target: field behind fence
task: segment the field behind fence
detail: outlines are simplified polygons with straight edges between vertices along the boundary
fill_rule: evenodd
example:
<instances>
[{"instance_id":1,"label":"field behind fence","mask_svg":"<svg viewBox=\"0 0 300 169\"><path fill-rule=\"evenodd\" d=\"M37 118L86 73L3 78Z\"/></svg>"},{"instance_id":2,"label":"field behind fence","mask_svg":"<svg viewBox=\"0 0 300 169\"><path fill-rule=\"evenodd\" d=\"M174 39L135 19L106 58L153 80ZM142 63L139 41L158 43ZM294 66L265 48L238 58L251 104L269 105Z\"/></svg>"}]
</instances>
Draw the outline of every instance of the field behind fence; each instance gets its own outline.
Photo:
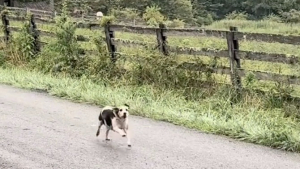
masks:
<instances>
[{"instance_id":1,"label":"field behind fence","mask_svg":"<svg viewBox=\"0 0 300 169\"><path fill-rule=\"evenodd\" d=\"M300 96L300 73L298 69L300 50L299 52L300 36L288 36L276 34L268 34L244 32L240 32L237 27L230 27L229 30L217 30L201 28L197 29L170 29L161 24L158 28L110 24L103 28L96 22L86 22L78 24L77 36L80 43L86 52L92 52L96 50L96 46L91 40L95 38L104 40L113 60L119 53L134 56L139 56L144 51L148 51L149 53L158 52L164 57L175 54L178 58L179 69L186 69L195 71L208 72L212 73L217 83L224 83L233 85L238 88L247 87L245 79L253 78L258 81L252 87L261 90L268 90L276 84L280 83L293 86L296 90L291 94L294 96ZM53 29L54 20L52 19L50 14L43 15L41 10L41 14L35 13L34 18L31 23L36 26L37 37L36 41L40 46L44 45L55 36ZM2 16L2 25L4 26L3 37L7 40L20 30L20 26L26 18L19 14ZM194 58L198 58L202 60L204 64L200 67L191 60Z\"/></svg>"}]
</instances>

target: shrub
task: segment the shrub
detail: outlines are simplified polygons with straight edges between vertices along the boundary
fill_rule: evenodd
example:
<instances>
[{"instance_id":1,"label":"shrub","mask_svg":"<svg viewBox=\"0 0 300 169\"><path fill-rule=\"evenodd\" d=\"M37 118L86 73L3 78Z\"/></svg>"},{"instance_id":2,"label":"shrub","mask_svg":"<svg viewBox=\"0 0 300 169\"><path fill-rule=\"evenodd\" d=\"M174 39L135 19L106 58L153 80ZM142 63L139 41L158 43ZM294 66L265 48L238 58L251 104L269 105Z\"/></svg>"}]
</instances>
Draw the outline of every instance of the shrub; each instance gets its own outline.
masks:
<instances>
[{"instance_id":1,"label":"shrub","mask_svg":"<svg viewBox=\"0 0 300 169\"><path fill-rule=\"evenodd\" d=\"M225 18L229 20L247 20L249 18L247 13L243 12L239 13L235 11L233 11L233 12L226 15Z\"/></svg>"},{"instance_id":2,"label":"shrub","mask_svg":"<svg viewBox=\"0 0 300 169\"><path fill-rule=\"evenodd\" d=\"M212 15L210 14L206 14L208 15L201 17L203 16L198 16L198 17L193 19L194 24L201 26L204 25L208 25L212 24L214 20L213 19Z\"/></svg>"},{"instance_id":3,"label":"shrub","mask_svg":"<svg viewBox=\"0 0 300 169\"><path fill-rule=\"evenodd\" d=\"M0 66L3 66L5 64L6 60L5 53L1 51L0 54Z\"/></svg>"},{"instance_id":4,"label":"shrub","mask_svg":"<svg viewBox=\"0 0 300 169\"><path fill-rule=\"evenodd\" d=\"M132 21L134 26L135 24L135 20L139 18L140 18L139 14L137 10L138 9L130 8L125 8L123 9L115 9L117 10L113 9L112 12L112 14L113 16L121 21L125 21L129 20L131 23Z\"/></svg>"},{"instance_id":5,"label":"shrub","mask_svg":"<svg viewBox=\"0 0 300 169\"><path fill-rule=\"evenodd\" d=\"M185 25L184 21L183 21L179 19L175 19L172 21L168 21L166 22L166 26L170 28L184 28L184 24Z\"/></svg>"},{"instance_id":6,"label":"shrub","mask_svg":"<svg viewBox=\"0 0 300 169\"><path fill-rule=\"evenodd\" d=\"M279 16L272 14L270 15L269 15L263 18L263 21L275 22L280 23L282 22L282 20Z\"/></svg>"},{"instance_id":7,"label":"shrub","mask_svg":"<svg viewBox=\"0 0 300 169\"><path fill-rule=\"evenodd\" d=\"M103 16L100 21L100 26L103 27L106 25L107 25L108 22L113 23L115 21L115 17L113 16Z\"/></svg>"},{"instance_id":8,"label":"shrub","mask_svg":"<svg viewBox=\"0 0 300 169\"><path fill-rule=\"evenodd\" d=\"M287 23L291 23L291 24L295 23L299 23L300 21L300 11L294 10L296 9L291 9L289 12L285 12L281 13L283 21Z\"/></svg>"},{"instance_id":9,"label":"shrub","mask_svg":"<svg viewBox=\"0 0 300 169\"><path fill-rule=\"evenodd\" d=\"M76 27L76 23L73 22L68 15L66 1L64 4L62 15L55 18L55 30L56 38L45 46L43 51L40 53L40 57L36 61L39 68L45 71L51 70L55 72L65 71L70 72L74 71L82 61L82 57L80 57L80 50L81 52L80 46L77 41L77 36L75 35ZM77 73L72 73L75 74Z\"/></svg>"},{"instance_id":10,"label":"shrub","mask_svg":"<svg viewBox=\"0 0 300 169\"><path fill-rule=\"evenodd\" d=\"M31 25L30 21L32 16L30 13L27 13L26 19L22 26L20 31L14 36L12 36L8 46L6 49L7 55L9 56L8 59L11 63L16 64L23 64L26 62L28 62L35 57L36 53L34 43L33 31Z\"/></svg>"},{"instance_id":11,"label":"shrub","mask_svg":"<svg viewBox=\"0 0 300 169\"><path fill-rule=\"evenodd\" d=\"M164 22L165 21L165 17L160 13L160 8L157 6L150 6L152 7L147 7L144 14L143 13L143 18L147 23L149 26L153 26L157 27L159 24Z\"/></svg>"}]
</instances>

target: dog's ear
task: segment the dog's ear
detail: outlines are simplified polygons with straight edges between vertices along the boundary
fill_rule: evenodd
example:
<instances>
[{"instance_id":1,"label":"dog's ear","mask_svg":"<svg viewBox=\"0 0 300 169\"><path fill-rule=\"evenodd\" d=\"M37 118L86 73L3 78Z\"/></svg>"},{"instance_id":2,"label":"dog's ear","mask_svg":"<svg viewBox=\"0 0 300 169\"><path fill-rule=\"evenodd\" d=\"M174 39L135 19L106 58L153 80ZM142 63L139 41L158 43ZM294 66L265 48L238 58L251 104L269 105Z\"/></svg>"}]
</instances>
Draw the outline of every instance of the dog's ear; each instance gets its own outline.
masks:
<instances>
[{"instance_id":1,"label":"dog's ear","mask_svg":"<svg viewBox=\"0 0 300 169\"><path fill-rule=\"evenodd\" d=\"M130 106L129 105L125 103L124 105L127 106L130 110Z\"/></svg>"},{"instance_id":2,"label":"dog's ear","mask_svg":"<svg viewBox=\"0 0 300 169\"><path fill-rule=\"evenodd\" d=\"M119 108L113 108L113 110L116 114L117 113L119 112Z\"/></svg>"}]
</instances>

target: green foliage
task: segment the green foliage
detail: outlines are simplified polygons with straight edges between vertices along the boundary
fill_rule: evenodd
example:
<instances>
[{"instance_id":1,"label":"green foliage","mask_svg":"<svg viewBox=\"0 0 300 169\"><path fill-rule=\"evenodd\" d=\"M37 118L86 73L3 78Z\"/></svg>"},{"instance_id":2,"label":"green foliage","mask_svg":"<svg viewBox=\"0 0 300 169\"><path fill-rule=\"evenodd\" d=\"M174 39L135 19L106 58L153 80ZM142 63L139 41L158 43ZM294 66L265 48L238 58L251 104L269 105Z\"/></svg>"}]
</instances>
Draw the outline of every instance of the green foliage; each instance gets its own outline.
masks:
<instances>
[{"instance_id":1,"label":"green foliage","mask_svg":"<svg viewBox=\"0 0 300 169\"><path fill-rule=\"evenodd\" d=\"M293 9L288 12L284 12L280 15L282 15L282 20L287 23L299 23L300 21L300 11L298 11L294 9Z\"/></svg>"},{"instance_id":2,"label":"green foliage","mask_svg":"<svg viewBox=\"0 0 300 169\"><path fill-rule=\"evenodd\" d=\"M101 27L105 27L107 24L108 23L113 23L115 21L115 17L113 16L103 16L100 21L100 25Z\"/></svg>"},{"instance_id":3,"label":"green foliage","mask_svg":"<svg viewBox=\"0 0 300 169\"><path fill-rule=\"evenodd\" d=\"M134 24L135 24L135 20L139 18L140 18L139 13L137 10L138 9L130 8L125 8L123 9L113 9L112 11L112 15L116 17L115 18L119 19L120 21L122 20L132 22Z\"/></svg>"},{"instance_id":4,"label":"green foliage","mask_svg":"<svg viewBox=\"0 0 300 169\"><path fill-rule=\"evenodd\" d=\"M247 74L245 78L245 85L247 88L251 88L254 87L254 84L257 80L254 73L251 72Z\"/></svg>"},{"instance_id":5,"label":"green foliage","mask_svg":"<svg viewBox=\"0 0 300 169\"><path fill-rule=\"evenodd\" d=\"M193 19L193 21L195 24L200 26L205 25L209 25L213 23L213 18L211 14L207 14L206 16L202 17L203 16L198 16L198 17Z\"/></svg>"},{"instance_id":6,"label":"green foliage","mask_svg":"<svg viewBox=\"0 0 300 169\"><path fill-rule=\"evenodd\" d=\"M166 26L169 28L184 28L185 22L179 19L175 19L172 21L166 21Z\"/></svg>"},{"instance_id":7,"label":"green foliage","mask_svg":"<svg viewBox=\"0 0 300 169\"><path fill-rule=\"evenodd\" d=\"M159 24L164 22L165 21L165 17L160 13L160 10L161 8L157 6L150 6L152 7L147 7L144 14L143 13L143 18L147 23L149 26L153 26L157 27Z\"/></svg>"},{"instance_id":8,"label":"green foliage","mask_svg":"<svg viewBox=\"0 0 300 169\"><path fill-rule=\"evenodd\" d=\"M234 11L231 13L227 14L225 18L229 20L247 20L248 18L248 14L247 14L244 12L239 13L235 11Z\"/></svg>"},{"instance_id":9,"label":"green foliage","mask_svg":"<svg viewBox=\"0 0 300 169\"><path fill-rule=\"evenodd\" d=\"M86 16L92 9L90 5L88 0L72 0L72 7L80 11L82 11L82 18L85 14Z\"/></svg>"},{"instance_id":10,"label":"green foliage","mask_svg":"<svg viewBox=\"0 0 300 169\"><path fill-rule=\"evenodd\" d=\"M269 15L263 18L263 21L271 22L275 22L280 23L282 22L282 18L276 15L272 14L270 15Z\"/></svg>"},{"instance_id":11,"label":"green foliage","mask_svg":"<svg viewBox=\"0 0 300 169\"><path fill-rule=\"evenodd\" d=\"M158 2L154 2L154 4L159 5L160 9L160 11L163 15L168 17L170 20L178 19L182 20L186 22L190 22L193 16L193 8L190 0L161 0Z\"/></svg>"},{"instance_id":12,"label":"green foliage","mask_svg":"<svg viewBox=\"0 0 300 169\"><path fill-rule=\"evenodd\" d=\"M9 56L9 61L13 63L14 64L23 64L30 61L30 60L34 58L36 54L35 51L34 42L33 31L31 26L30 19L32 16L29 12L27 15L27 18L23 24L20 31L19 32L16 36L13 36L6 51Z\"/></svg>"},{"instance_id":13,"label":"green foliage","mask_svg":"<svg viewBox=\"0 0 300 169\"><path fill-rule=\"evenodd\" d=\"M0 54L0 66L3 66L7 60L5 59L7 59L4 52L1 51Z\"/></svg>"},{"instance_id":14,"label":"green foliage","mask_svg":"<svg viewBox=\"0 0 300 169\"><path fill-rule=\"evenodd\" d=\"M292 9L299 11L300 9L300 4L295 0L274 0L270 1L262 0L232 0L228 1L220 0L121 0L74 0L67 0L70 4L70 9L74 9L76 7L81 10L90 12L94 14L99 11L103 12L104 15L111 15L111 11L114 9L134 8L140 13L145 13L147 7L152 5L156 5L161 8L160 12L171 20L176 19L180 19L187 23L196 23L195 20L198 21L197 23L201 25L199 21L203 21L208 16L212 16L212 20L218 20L223 19L229 14L235 11L248 14L248 18L255 19L255 20L265 18L266 16L273 15L280 16L284 11L289 13ZM62 5L63 0L55 0L56 10L60 10Z\"/></svg>"},{"instance_id":15,"label":"green foliage","mask_svg":"<svg viewBox=\"0 0 300 169\"><path fill-rule=\"evenodd\" d=\"M55 30L56 38L45 46L45 49L40 53L40 57L36 61L38 66L45 71L51 70L55 72L65 71L70 72L76 70L81 63L83 59L80 55L80 46L77 41L77 37L75 33L76 29L76 23L73 22L68 15L67 4L65 1L64 5L62 12L63 11L62 15L55 18L56 23L55 26ZM50 64L46 64L47 61Z\"/></svg>"},{"instance_id":16,"label":"green foliage","mask_svg":"<svg viewBox=\"0 0 300 169\"><path fill-rule=\"evenodd\" d=\"M284 83L284 82L279 81L277 82L276 82L275 86L271 88L268 92L268 96L266 100L265 105L268 108L283 108L285 103L287 103L290 96L294 91L293 87L290 85Z\"/></svg>"}]
</instances>

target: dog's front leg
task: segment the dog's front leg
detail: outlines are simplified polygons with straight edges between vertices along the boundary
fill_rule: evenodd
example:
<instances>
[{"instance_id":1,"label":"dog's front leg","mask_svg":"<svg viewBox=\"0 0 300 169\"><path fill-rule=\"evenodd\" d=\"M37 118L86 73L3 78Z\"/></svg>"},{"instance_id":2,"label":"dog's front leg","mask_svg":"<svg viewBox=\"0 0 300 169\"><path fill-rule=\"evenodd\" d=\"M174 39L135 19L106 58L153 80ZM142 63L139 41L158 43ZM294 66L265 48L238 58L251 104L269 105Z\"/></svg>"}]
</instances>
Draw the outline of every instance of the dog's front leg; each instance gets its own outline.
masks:
<instances>
[{"instance_id":1,"label":"dog's front leg","mask_svg":"<svg viewBox=\"0 0 300 169\"><path fill-rule=\"evenodd\" d=\"M112 122L113 130L117 132L121 135L123 136L121 137L125 137L126 136L125 132L118 127L117 123L115 118L111 120L113 121Z\"/></svg>"},{"instance_id":2,"label":"dog's front leg","mask_svg":"<svg viewBox=\"0 0 300 169\"><path fill-rule=\"evenodd\" d=\"M110 141L109 137L108 139L109 130L111 129L107 129L106 132L106 141Z\"/></svg>"},{"instance_id":3,"label":"dog's front leg","mask_svg":"<svg viewBox=\"0 0 300 169\"><path fill-rule=\"evenodd\" d=\"M124 131L127 135L127 143L128 147L131 147L130 134L130 132L128 128L128 124L125 129L124 130Z\"/></svg>"}]
</instances>

